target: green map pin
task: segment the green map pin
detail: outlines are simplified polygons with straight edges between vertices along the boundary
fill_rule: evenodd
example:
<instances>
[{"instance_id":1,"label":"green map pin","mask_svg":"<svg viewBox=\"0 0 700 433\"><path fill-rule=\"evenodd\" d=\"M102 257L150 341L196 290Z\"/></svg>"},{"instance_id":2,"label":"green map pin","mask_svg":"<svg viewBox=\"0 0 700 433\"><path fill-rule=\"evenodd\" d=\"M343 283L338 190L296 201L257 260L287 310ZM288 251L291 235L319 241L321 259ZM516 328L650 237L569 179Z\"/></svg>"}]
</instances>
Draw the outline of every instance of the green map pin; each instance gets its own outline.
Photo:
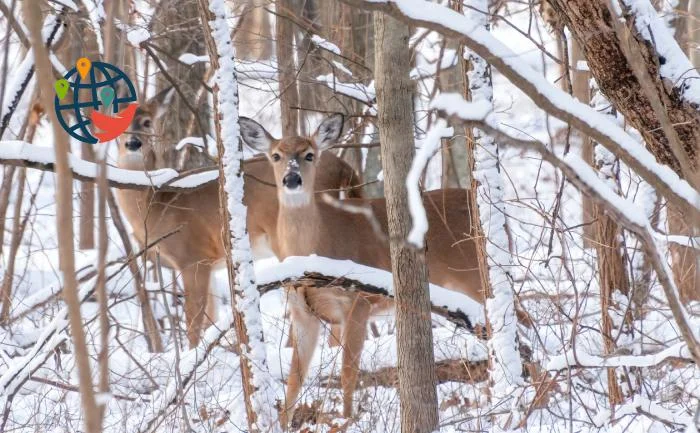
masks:
<instances>
[{"instance_id":1,"label":"green map pin","mask_svg":"<svg viewBox=\"0 0 700 433\"><path fill-rule=\"evenodd\" d=\"M102 102L105 106L109 106L112 102L114 99L115 93L113 88L109 87L104 87L100 92L100 98Z\"/></svg>"},{"instance_id":2,"label":"green map pin","mask_svg":"<svg viewBox=\"0 0 700 433\"><path fill-rule=\"evenodd\" d=\"M65 79L60 79L55 82L54 86L59 99L63 99L66 95L70 87L69 82Z\"/></svg>"}]
</instances>

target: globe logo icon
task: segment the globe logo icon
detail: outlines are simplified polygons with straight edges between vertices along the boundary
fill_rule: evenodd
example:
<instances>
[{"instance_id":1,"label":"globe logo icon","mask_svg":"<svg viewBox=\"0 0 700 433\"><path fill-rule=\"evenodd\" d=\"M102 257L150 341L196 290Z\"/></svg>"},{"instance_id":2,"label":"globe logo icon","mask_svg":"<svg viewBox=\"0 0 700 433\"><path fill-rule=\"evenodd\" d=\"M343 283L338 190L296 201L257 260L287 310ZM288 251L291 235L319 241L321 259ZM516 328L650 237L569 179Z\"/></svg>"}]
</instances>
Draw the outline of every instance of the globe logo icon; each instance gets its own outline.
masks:
<instances>
[{"instance_id":1,"label":"globe logo icon","mask_svg":"<svg viewBox=\"0 0 700 433\"><path fill-rule=\"evenodd\" d=\"M113 65L102 62L91 62L84 57L76 61L76 66L67 72L62 79L56 81L55 109L59 123L70 136L80 141L92 144L108 141L117 137L127 129L131 121L137 104L133 104L137 99L134 85L124 72ZM72 89L72 96L67 95Z\"/></svg>"}]
</instances>

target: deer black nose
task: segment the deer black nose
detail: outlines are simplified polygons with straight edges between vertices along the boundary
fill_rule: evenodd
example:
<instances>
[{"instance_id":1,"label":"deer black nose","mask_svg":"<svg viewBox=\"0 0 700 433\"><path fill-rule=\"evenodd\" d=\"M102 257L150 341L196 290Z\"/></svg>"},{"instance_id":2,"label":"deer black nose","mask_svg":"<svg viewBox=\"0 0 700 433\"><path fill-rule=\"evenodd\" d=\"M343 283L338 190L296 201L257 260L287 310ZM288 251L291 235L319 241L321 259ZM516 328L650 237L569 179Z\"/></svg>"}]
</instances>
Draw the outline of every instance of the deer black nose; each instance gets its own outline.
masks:
<instances>
[{"instance_id":1,"label":"deer black nose","mask_svg":"<svg viewBox=\"0 0 700 433\"><path fill-rule=\"evenodd\" d=\"M125 146L128 150L132 151L136 151L140 149L142 147L142 143L140 139L136 136L132 136L126 141Z\"/></svg>"},{"instance_id":2,"label":"deer black nose","mask_svg":"<svg viewBox=\"0 0 700 433\"><path fill-rule=\"evenodd\" d=\"M290 189L296 189L300 187L302 183L302 179L298 172L291 172L284 176L283 181L284 186Z\"/></svg>"}]
</instances>

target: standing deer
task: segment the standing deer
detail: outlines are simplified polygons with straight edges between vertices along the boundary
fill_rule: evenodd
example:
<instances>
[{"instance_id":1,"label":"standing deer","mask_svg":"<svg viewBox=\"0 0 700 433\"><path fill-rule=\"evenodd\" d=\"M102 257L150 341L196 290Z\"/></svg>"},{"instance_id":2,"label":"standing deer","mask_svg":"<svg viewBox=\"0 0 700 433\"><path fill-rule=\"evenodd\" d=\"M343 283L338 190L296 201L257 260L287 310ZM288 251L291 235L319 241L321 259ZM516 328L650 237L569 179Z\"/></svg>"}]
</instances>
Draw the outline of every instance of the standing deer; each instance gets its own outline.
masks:
<instances>
[{"instance_id":1,"label":"standing deer","mask_svg":"<svg viewBox=\"0 0 700 433\"><path fill-rule=\"evenodd\" d=\"M318 177L333 168L324 162L325 150L335 143L341 135L344 119L340 113L326 117L312 137L287 137L277 141L260 125L251 119L240 118L241 137L248 146L266 153L272 164L279 203L275 236L271 238L272 249L280 260L290 256L318 255L336 259L348 259L360 264L391 271L389 244L376 235L365 216L345 211L318 199L314 193ZM293 326L293 355L287 387L285 406L280 419L285 426L298 397L318 340L320 319L334 325L341 324L343 352L341 379L343 391L343 416L352 416L352 400L359 370L359 358L364 344L367 321L372 314L388 306L378 295L354 294L340 290L298 287L287 289ZM460 189L447 189L424 193L424 204L428 215L427 258L430 282L465 294L478 301L484 302L475 242L471 238L470 202L468 191ZM387 230L386 200L382 199L348 199L340 202L345 205L369 207L385 234Z\"/></svg>"},{"instance_id":2,"label":"standing deer","mask_svg":"<svg viewBox=\"0 0 700 433\"><path fill-rule=\"evenodd\" d=\"M190 348L197 345L206 320L215 321L215 304L211 298L210 281L213 266L225 258L219 209L218 184L210 184L190 192L161 192L150 189L144 190L119 189L117 195L122 211L132 227L134 237L142 246L178 228L178 232L160 241L158 247L166 265L180 272L182 276L185 298L185 315ZM247 224L254 257L259 258L271 255L269 238L276 234L277 197L272 186L274 180L270 164L264 159L244 161L243 168L246 179L244 189L244 202L248 208ZM119 168L135 170L152 170L158 167L156 163L158 156L152 139L154 135L153 122L160 114L164 95L161 93L138 108L131 125L131 130L120 139L118 163ZM330 153L323 160L331 169L321 175L316 181L320 190L336 190L357 185L357 177L351 167Z\"/></svg>"}]
</instances>

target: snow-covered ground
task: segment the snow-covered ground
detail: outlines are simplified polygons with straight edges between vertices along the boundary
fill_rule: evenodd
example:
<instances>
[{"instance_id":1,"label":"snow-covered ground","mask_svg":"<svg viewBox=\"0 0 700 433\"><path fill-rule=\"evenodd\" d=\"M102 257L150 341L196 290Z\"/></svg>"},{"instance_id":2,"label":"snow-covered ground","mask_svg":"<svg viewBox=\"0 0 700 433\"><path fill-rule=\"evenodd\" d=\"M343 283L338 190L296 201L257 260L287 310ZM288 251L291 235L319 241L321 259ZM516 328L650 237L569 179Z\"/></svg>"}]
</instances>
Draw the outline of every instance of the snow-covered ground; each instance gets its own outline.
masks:
<instances>
[{"instance_id":1,"label":"snow-covered ground","mask_svg":"<svg viewBox=\"0 0 700 433\"><path fill-rule=\"evenodd\" d=\"M499 150L513 255L510 273L523 306L537 322L533 329L521 328L519 338L533 349L533 359L549 370L558 383L544 408L488 408L484 384L448 382L439 385L441 432L474 431L490 428L489 417L518 409L529 413L523 432L666 432L683 430L694 416L700 397L700 370L683 360L688 356L658 283L652 278L646 317L635 318L633 335L621 334L617 342L623 356L606 360L606 366L614 366L625 395L635 394L613 410L607 399L607 369L601 368L603 347L600 331L600 305L595 250L583 248L581 196L568 182L564 185L555 231L551 238L552 219L562 176L533 151L502 145ZM178 276L166 271L162 285L151 280L148 285L157 319L161 320L165 353L149 353L143 336L140 312L130 272L115 265L108 267L111 323L110 347L111 395L99 397L106 406L105 432L172 431L223 432L247 430L237 357L232 331L192 370L197 354L187 351L181 298L172 296ZM0 419L6 432L52 432L83 431L77 374L61 314L54 200L54 175L29 169L21 216L28 214L28 224L15 263L11 323L0 330ZM565 124L546 115L525 95L494 70L494 106L500 122L515 131L561 146ZM328 347L327 328L316 352L302 396L304 404L320 404L326 416L307 431L328 432L345 421L333 418L342 412L342 393L337 384L342 355L338 347ZM292 349L287 347L289 320L285 315L285 299L282 290L273 290L260 297L268 367L274 380L268 393L282 400ZM276 84L269 73L277 66L242 62L236 65L240 72L240 114L257 119L276 137L280 132ZM354 395L357 418L347 429L352 432L400 432L396 389L363 383ZM485 343L440 317L434 316L435 359L483 361L487 355ZM502 22L492 30L495 37L517 53L517 60L537 71L551 83L558 82L560 71L532 42ZM361 360L362 371L371 372L396 365L394 327L391 317L382 317L376 324L377 335L370 331ZM653 210L655 197L650 187L622 165L622 192L648 213ZM439 39L433 34L423 40L415 76L423 77L422 89L432 88L431 65L440 53ZM268 260L255 263L258 281L288 274L302 265ZM93 353L99 341L96 300L89 297L82 309ZM81 286L86 291L95 283L89 273L96 260L96 251L77 251L76 268L86 277ZM220 269L216 275L220 314L225 317L230 304L226 272ZM554 54L557 47L539 21L534 21L531 36ZM124 255L117 232L110 227L108 260L120 260ZM521 31L528 32L529 9L525 5L508 17ZM33 145L50 148L53 139L45 124L38 129ZM23 73L28 62L21 56L10 56L11 79ZM628 266L638 266L640 254L632 237L627 236ZM6 226L4 251L8 250L16 196L13 188ZM371 102L374 87L349 84L346 88ZM163 397L184 382L176 403L163 409ZM377 285L387 277L380 272L363 276ZM181 59L188 63L207 61L206 56L189 55ZM429 179L440 166L439 155L429 165ZM334 49L329 42L318 36L313 42ZM319 80L333 86L339 83L330 76ZM24 100L15 118L20 118L28 103ZM4 273L8 257L2 256L0 276ZM618 293L622 309L631 302ZM580 143L574 138L571 152L579 152ZM339 271L326 263L326 268L350 277L356 275ZM470 312L483 315L474 304L469 304ZM700 324L696 314L691 325L697 330ZM689 305L691 313L700 313L698 305ZM622 317L614 316L616 334ZM77 234L79 217L76 210L74 223ZM31 210L28 198L37 194ZM74 208L80 209L77 193Z\"/></svg>"}]
</instances>

